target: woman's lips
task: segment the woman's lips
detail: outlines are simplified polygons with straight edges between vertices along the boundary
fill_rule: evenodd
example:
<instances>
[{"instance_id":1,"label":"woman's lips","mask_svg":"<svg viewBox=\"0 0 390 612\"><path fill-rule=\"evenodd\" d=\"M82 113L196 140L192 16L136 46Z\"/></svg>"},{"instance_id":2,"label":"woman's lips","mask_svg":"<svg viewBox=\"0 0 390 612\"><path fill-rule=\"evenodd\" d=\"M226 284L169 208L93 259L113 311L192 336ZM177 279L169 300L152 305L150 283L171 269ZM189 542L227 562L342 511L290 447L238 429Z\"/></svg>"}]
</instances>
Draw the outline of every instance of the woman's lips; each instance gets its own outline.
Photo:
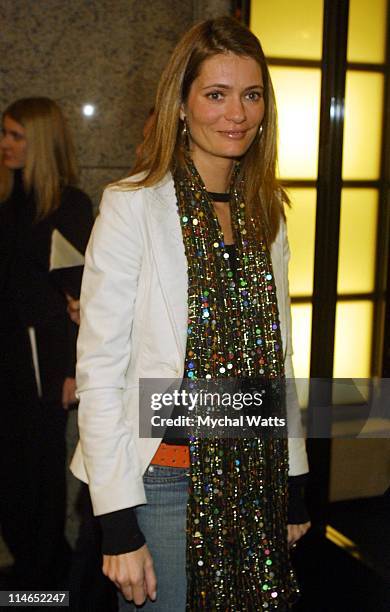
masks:
<instances>
[{"instance_id":1,"label":"woman's lips","mask_svg":"<svg viewBox=\"0 0 390 612\"><path fill-rule=\"evenodd\" d=\"M243 139L246 135L247 134L247 130L239 130L241 131L236 130L232 130L230 131L220 131L219 133L224 137L234 140L239 140Z\"/></svg>"}]
</instances>

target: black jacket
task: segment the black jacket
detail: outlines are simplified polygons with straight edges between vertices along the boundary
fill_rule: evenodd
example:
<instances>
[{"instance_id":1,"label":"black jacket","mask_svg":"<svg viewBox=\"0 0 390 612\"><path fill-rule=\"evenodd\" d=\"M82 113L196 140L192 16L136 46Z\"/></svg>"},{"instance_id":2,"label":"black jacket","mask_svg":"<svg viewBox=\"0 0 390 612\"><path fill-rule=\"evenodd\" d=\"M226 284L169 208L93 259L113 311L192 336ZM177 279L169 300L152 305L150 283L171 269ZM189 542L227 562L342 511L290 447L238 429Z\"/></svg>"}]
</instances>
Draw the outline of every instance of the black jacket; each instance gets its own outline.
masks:
<instances>
[{"instance_id":1,"label":"black jacket","mask_svg":"<svg viewBox=\"0 0 390 612\"><path fill-rule=\"evenodd\" d=\"M2 386L9 401L24 401L37 397L36 370L34 370L31 343L31 327L36 340L39 370L42 392L41 398L45 401L60 401L63 382L66 377L74 374L77 327L70 321L66 311L66 300L63 292L49 272L49 262L52 232L56 229L81 252L84 253L93 223L92 206L88 196L75 187L67 186L62 190L60 207L53 213L41 221L35 222L35 206L33 194L25 195L20 171L16 172L13 191L8 201L0 205L0 344L1 348L0 373Z\"/></svg>"}]
</instances>

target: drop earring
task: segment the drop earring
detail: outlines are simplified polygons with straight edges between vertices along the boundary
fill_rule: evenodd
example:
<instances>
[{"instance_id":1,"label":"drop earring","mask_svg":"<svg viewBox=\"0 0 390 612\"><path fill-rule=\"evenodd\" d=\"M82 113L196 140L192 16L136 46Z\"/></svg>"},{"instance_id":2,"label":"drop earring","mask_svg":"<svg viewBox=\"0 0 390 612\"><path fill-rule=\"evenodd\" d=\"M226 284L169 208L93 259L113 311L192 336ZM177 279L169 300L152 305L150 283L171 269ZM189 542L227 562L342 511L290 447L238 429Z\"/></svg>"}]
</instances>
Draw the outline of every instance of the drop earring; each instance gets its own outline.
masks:
<instances>
[{"instance_id":1,"label":"drop earring","mask_svg":"<svg viewBox=\"0 0 390 612\"><path fill-rule=\"evenodd\" d=\"M260 138L262 136L263 130L263 126L264 125L260 124L258 132Z\"/></svg>"},{"instance_id":2,"label":"drop earring","mask_svg":"<svg viewBox=\"0 0 390 612\"><path fill-rule=\"evenodd\" d=\"M184 147L188 152L190 148L189 130L187 125L187 121L185 116L182 121L183 121L182 135L182 139Z\"/></svg>"}]
</instances>

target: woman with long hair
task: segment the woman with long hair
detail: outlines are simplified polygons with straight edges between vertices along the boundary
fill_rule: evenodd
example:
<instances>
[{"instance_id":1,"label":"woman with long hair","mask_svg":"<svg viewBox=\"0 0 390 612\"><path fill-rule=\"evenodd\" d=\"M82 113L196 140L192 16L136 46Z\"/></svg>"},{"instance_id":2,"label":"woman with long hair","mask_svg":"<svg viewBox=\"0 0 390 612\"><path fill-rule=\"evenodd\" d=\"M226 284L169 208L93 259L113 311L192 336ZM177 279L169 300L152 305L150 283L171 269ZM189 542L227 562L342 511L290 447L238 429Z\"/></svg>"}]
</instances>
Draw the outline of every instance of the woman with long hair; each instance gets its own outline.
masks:
<instances>
[{"instance_id":1,"label":"woman with long hair","mask_svg":"<svg viewBox=\"0 0 390 612\"><path fill-rule=\"evenodd\" d=\"M50 272L53 249L82 254L85 250L93 222L91 200L75 186L77 175L73 146L62 112L55 102L47 98L25 98L14 102L5 109L2 120L0 179L0 259L1 314L0 319L2 409L1 413L0 506L0 520L3 536L14 558L14 584L21 588L53 588L65 576L71 552L64 538L65 507L65 442L66 408L76 400L74 374L77 327L69 321L65 289Z\"/></svg>"},{"instance_id":2,"label":"woman with long hair","mask_svg":"<svg viewBox=\"0 0 390 612\"><path fill-rule=\"evenodd\" d=\"M73 460L74 473L88 482L95 514L99 516L103 532L103 570L122 592L121 610L146 601L145 610L229 610L234 611L287 610L298 593L288 551L310 526L302 498L302 488L308 468L294 384L288 384L293 375L287 269L289 255L283 206L289 201L275 176L277 131L275 98L261 44L249 30L230 17L196 24L179 42L160 80L152 125L131 176L106 190L87 253L82 293L77 379L80 398L79 419L81 444ZM174 413L185 410L190 393L200 396L211 381L219 389L233 389L252 398L244 419L260 404L267 426L254 429L236 423L234 433L221 429L218 435L198 424L207 422L208 408L198 399L179 439L169 429L159 438L144 435L145 421L151 418L144 401L149 390L142 379L156 379L161 391L151 399L174 397ZM280 428L287 420L289 437ZM173 392L172 379L179 379Z\"/></svg>"}]
</instances>

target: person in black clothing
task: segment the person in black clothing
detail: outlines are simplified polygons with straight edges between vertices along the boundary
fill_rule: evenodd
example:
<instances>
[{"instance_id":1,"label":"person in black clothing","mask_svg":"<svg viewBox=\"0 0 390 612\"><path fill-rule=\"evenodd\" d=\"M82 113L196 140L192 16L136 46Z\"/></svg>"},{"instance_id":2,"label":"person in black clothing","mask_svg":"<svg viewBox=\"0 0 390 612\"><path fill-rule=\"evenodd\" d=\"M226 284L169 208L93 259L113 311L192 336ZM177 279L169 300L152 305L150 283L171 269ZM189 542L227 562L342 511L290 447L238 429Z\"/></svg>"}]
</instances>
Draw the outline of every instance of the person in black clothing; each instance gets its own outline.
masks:
<instances>
[{"instance_id":1,"label":"person in black clothing","mask_svg":"<svg viewBox=\"0 0 390 612\"><path fill-rule=\"evenodd\" d=\"M89 197L76 187L76 167L72 143L61 111L56 103L46 98L29 98L15 101L3 112L2 127L0 177L0 355L1 408L0 443L0 521L3 537L15 560L13 575L17 588L52 588L60 583L67 571L70 559L70 549L64 537L66 491L65 482L65 446L66 408L76 401L74 372L77 326L68 318L66 292L49 271L53 231L57 230L78 252L84 253L93 223L92 206Z\"/></svg>"}]
</instances>

